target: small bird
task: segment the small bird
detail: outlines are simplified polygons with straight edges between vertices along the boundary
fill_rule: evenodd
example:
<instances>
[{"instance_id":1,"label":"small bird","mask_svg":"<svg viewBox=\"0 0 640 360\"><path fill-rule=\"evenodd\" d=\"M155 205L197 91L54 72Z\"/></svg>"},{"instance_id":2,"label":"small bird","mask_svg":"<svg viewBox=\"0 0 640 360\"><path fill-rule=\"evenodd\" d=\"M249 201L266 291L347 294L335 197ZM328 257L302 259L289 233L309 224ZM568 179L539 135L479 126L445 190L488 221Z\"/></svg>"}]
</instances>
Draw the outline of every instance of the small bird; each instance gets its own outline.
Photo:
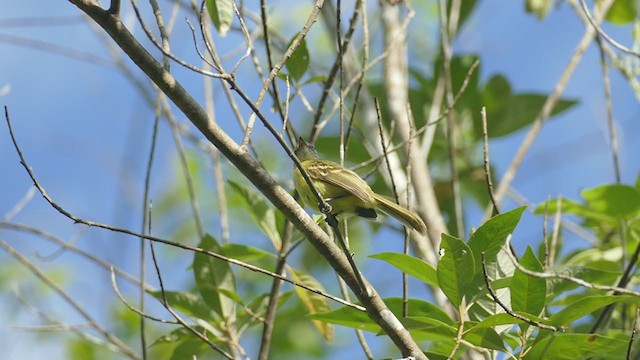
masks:
<instances>
[{"instance_id":1,"label":"small bird","mask_svg":"<svg viewBox=\"0 0 640 360\"><path fill-rule=\"evenodd\" d=\"M294 152L312 181L319 194L331 207L333 215L349 215L353 214L368 219L374 219L378 216L375 210L379 210L395 218L406 226L424 234L427 229L425 224L418 215L397 204L385 196L375 193L366 182L359 175L335 162L320 159L317 151L314 146L299 138L298 145ZM298 168L294 166L294 184L304 204L315 211L319 212L318 202Z\"/></svg>"}]
</instances>

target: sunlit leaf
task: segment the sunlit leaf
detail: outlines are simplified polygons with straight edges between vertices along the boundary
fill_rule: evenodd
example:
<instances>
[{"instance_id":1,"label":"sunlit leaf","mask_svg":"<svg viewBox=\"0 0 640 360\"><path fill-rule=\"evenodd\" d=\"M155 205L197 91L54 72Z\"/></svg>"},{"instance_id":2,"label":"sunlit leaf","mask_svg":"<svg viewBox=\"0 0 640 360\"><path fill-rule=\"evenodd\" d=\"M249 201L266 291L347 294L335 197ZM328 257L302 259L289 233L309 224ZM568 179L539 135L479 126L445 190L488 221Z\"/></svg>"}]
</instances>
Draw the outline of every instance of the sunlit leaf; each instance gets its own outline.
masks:
<instances>
[{"instance_id":1,"label":"sunlit leaf","mask_svg":"<svg viewBox=\"0 0 640 360\"><path fill-rule=\"evenodd\" d=\"M438 282L442 290L450 301L456 306L460 305L463 298L466 294L469 285L472 281L474 277L469 274L474 274L475 268L473 254L471 250L464 241L443 233L440 247L443 254L438 264L437 271Z\"/></svg>"},{"instance_id":2,"label":"sunlit leaf","mask_svg":"<svg viewBox=\"0 0 640 360\"><path fill-rule=\"evenodd\" d=\"M240 184L233 181L228 181L229 185L240 195L245 202L245 209L259 226L262 231L267 235L272 242L275 249L279 249L281 242L280 236L276 224L275 212L272 206L266 201L262 195Z\"/></svg>"},{"instance_id":3,"label":"sunlit leaf","mask_svg":"<svg viewBox=\"0 0 640 360\"><path fill-rule=\"evenodd\" d=\"M211 20L221 36L225 36L229 29L230 29L234 14L232 3L232 0L206 0L207 9Z\"/></svg>"},{"instance_id":4,"label":"sunlit leaf","mask_svg":"<svg viewBox=\"0 0 640 360\"><path fill-rule=\"evenodd\" d=\"M610 22L618 25L622 25L630 23L634 21L638 16L638 7L639 5L637 0L615 0L612 5L609 9L606 15L606 20Z\"/></svg>"},{"instance_id":5,"label":"sunlit leaf","mask_svg":"<svg viewBox=\"0 0 640 360\"><path fill-rule=\"evenodd\" d=\"M409 255L398 253L386 252L381 254L370 255L369 257L385 261L397 268L401 271L420 280L433 287L439 287L436 271L431 265L420 259Z\"/></svg>"},{"instance_id":6,"label":"sunlit leaf","mask_svg":"<svg viewBox=\"0 0 640 360\"><path fill-rule=\"evenodd\" d=\"M235 281L234 276L229 264L226 262L201 253L196 252L193 263L193 267L197 288L205 302L212 310L224 319L226 319L234 313L235 302L232 298L220 291L221 288L227 292L235 292ZM207 234L198 245L199 248L220 253L220 247L213 237Z\"/></svg>"},{"instance_id":7,"label":"sunlit leaf","mask_svg":"<svg viewBox=\"0 0 640 360\"><path fill-rule=\"evenodd\" d=\"M165 296L169 306L172 308L189 315L195 317L205 320L211 320L211 310L203 299L197 294L188 292L168 291L166 289L164 295L159 291L146 291L160 301L164 301L164 296Z\"/></svg>"},{"instance_id":8,"label":"sunlit leaf","mask_svg":"<svg viewBox=\"0 0 640 360\"><path fill-rule=\"evenodd\" d=\"M323 296L308 291L296 286L294 288L296 293L307 309L309 314L323 313L329 311L330 309L327 298ZM302 283L308 286L322 291L324 290L321 284L314 278L310 275L292 268L288 267L292 280ZM313 319L313 323L318 330L328 342L332 342L334 334L334 327L329 323L315 319Z\"/></svg>"},{"instance_id":9,"label":"sunlit leaf","mask_svg":"<svg viewBox=\"0 0 640 360\"><path fill-rule=\"evenodd\" d=\"M623 359L629 342L622 340L594 334L562 333L555 333L535 343L529 348L527 353L523 358L528 360L543 359L571 360L578 359L586 359L600 356L604 356L608 359Z\"/></svg>"},{"instance_id":10,"label":"sunlit leaf","mask_svg":"<svg viewBox=\"0 0 640 360\"><path fill-rule=\"evenodd\" d=\"M520 311L537 316L540 314L545 305L546 293L546 280L541 278L536 278L524 273L516 268L512 279L510 288L511 292L511 303L513 311ZM527 247L525 254L520 260L520 264L525 268L534 271L539 272L543 271L542 265L535 256L531 247Z\"/></svg>"},{"instance_id":11,"label":"sunlit leaf","mask_svg":"<svg viewBox=\"0 0 640 360\"><path fill-rule=\"evenodd\" d=\"M285 64L289 74L296 82L300 80L307 70L309 66L310 60L309 52L308 52L306 40L304 38L300 41L299 45L292 54ZM297 37L298 33L293 36L288 45L289 47Z\"/></svg>"}]
</instances>

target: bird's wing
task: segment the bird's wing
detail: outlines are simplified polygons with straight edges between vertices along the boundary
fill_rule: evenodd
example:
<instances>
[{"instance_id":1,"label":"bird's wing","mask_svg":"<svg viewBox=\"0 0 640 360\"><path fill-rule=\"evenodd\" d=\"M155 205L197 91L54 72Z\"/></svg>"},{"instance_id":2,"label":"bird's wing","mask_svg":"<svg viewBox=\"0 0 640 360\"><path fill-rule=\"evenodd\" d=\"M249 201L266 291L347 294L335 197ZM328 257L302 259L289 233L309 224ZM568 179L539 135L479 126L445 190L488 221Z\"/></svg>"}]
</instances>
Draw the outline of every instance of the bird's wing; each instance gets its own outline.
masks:
<instances>
[{"instance_id":1,"label":"bird's wing","mask_svg":"<svg viewBox=\"0 0 640 360\"><path fill-rule=\"evenodd\" d=\"M354 172L339 165L340 164L325 160L312 160L304 162L303 166L312 179L321 181L344 190L348 193L354 195L365 203L370 204L374 202L369 185L358 175Z\"/></svg>"}]
</instances>

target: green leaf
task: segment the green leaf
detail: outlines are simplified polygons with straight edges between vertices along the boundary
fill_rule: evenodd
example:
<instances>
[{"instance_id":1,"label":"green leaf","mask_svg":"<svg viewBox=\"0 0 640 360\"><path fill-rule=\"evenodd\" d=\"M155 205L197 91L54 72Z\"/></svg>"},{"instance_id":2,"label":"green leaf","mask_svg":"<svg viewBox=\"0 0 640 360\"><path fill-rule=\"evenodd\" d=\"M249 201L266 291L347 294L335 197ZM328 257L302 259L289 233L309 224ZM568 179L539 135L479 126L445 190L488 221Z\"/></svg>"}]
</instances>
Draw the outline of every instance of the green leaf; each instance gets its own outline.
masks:
<instances>
[{"instance_id":1,"label":"green leaf","mask_svg":"<svg viewBox=\"0 0 640 360\"><path fill-rule=\"evenodd\" d=\"M505 104L512 95L512 92L510 84L507 78L499 74L492 76L484 86L482 95L483 99L483 103L486 108L496 112L504 108Z\"/></svg>"},{"instance_id":2,"label":"green leaf","mask_svg":"<svg viewBox=\"0 0 640 360\"><path fill-rule=\"evenodd\" d=\"M495 327L503 325L525 324L525 322L514 317L506 313L498 313L490 316L475 324L469 329L478 328Z\"/></svg>"},{"instance_id":3,"label":"green leaf","mask_svg":"<svg viewBox=\"0 0 640 360\"><path fill-rule=\"evenodd\" d=\"M260 249L251 246L239 244L225 244L221 246L221 254L227 257L239 260L244 262L248 262L258 260L265 258L274 258L274 255Z\"/></svg>"},{"instance_id":4,"label":"green leaf","mask_svg":"<svg viewBox=\"0 0 640 360\"><path fill-rule=\"evenodd\" d=\"M544 19L547 15L551 8L554 3L554 0L526 0L526 9L527 13L532 13L536 15L539 21L540 20Z\"/></svg>"},{"instance_id":5,"label":"green leaf","mask_svg":"<svg viewBox=\"0 0 640 360\"><path fill-rule=\"evenodd\" d=\"M606 20L610 22L618 25L622 25L627 24L633 22L637 18L638 14L638 0L615 0L612 5L608 11L606 16Z\"/></svg>"},{"instance_id":6,"label":"green leaf","mask_svg":"<svg viewBox=\"0 0 640 360\"><path fill-rule=\"evenodd\" d=\"M439 287L436 271L431 265L422 260L412 256L405 254L390 252L387 252L368 256L371 258L382 260L392 265L401 271L420 280L433 287Z\"/></svg>"},{"instance_id":7,"label":"green leaf","mask_svg":"<svg viewBox=\"0 0 640 360\"><path fill-rule=\"evenodd\" d=\"M574 321L592 313L597 310L612 303L621 302L640 303L640 298L632 296L622 295L615 296L613 295L604 295L600 296L589 296L583 297L571 304L567 306L549 318L548 323L554 326L568 326Z\"/></svg>"},{"instance_id":8,"label":"green leaf","mask_svg":"<svg viewBox=\"0 0 640 360\"><path fill-rule=\"evenodd\" d=\"M350 307L345 306L331 312L321 313L311 315L311 318L331 323L374 333L379 333L381 329L366 313ZM417 299L408 299L408 305L410 318L417 318L421 317L435 320L438 322L446 324L451 327L456 322L445 312L439 307L429 302ZM383 300L393 314L400 319L401 318L403 302L401 298L385 298Z\"/></svg>"},{"instance_id":9,"label":"green leaf","mask_svg":"<svg viewBox=\"0 0 640 360\"><path fill-rule=\"evenodd\" d=\"M523 212L527 207L520 207L500 214L490 219L480 226L476 231L471 234L468 244L473 253L476 264L481 264L482 256L483 251L485 254L485 260L487 264L495 261L497 255L500 250L505 244L506 239L508 235L512 234L520 220Z\"/></svg>"},{"instance_id":10,"label":"green leaf","mask_svg":"<svg viewBox=\"0 0 640 360\"><path fill-rule=\"evenodd\" d=\"M301 79L309 67L310 59L309 53L307 47L306 40L303 38L295 50L285 64L290 76L297 82ZM290 47L294 40L298 37L299 33L296 33L292 38L289 43L287 48Z\"/></svg>"},{"instance_id":11,"label":"green leaf","mask_svg":"<svg viewBox=\"0 0 640 360\"><path fill-rule=\"evenodd\" d=\"M562 199L560 203L557 199L555 199L548 202L548 206L547 211L549 215L555 214L560 204L561 208L561 212L564 214L572 214L600 221L611 221L612 219L604 214L593 210L584 205L569 199ZM534 212L536 214L543 214L545 210L545 203L542 203L537 206Z\"/></svg>"},{"instance_id":12,"label":"green leaf","mask_svg":"<svg viewBox=\"0 0 640 360\"><path fill-rule=\"evenodd\" d=\"M220 35L224 37L230 28L233 18L233 12L232 0L206 0L206 4L209 15L215 27L218 31Z\"/></svg>"},{"instance_id":13,"label":"green leaf","mask_svg":"<svg viewBox=\"0 0 640 360\"><path fill-rule=\"evenodd\" d=\"M581 194L589 208L595 211L617 218L624 218L637 215L640 210L640 190L628 185L612 184L614 185L605 185L585 190Z\"/></svg>"},{"instance_id":14,"label":"green leaf","mask_svg":"<svg viewBox=\"0 0 640 360\"><path fill-rule=\"evenodd\" d=\"M599 356L604 356L608 359L623 359L628 343L625 341L594 334L562 333L554 333L549 336L533 344L524 357L526 360L542 359L567 360L597 358Z\"/></svg>"},{"instance_id":15,"label":"green leaf","mask_svg":"<svg viewBox=\"0 0 640 360\"><path fill-rule=\"evenodd\" d=\"M275 212L272 206L269 205L259 193L253 191L248 188L233 181L228 181L229 185L240 195L245 202L245 208L254 221L269 238L272 242L275 249L279 249L281 245L281 239L277 229Z\"/></svg>"},{"instance_id":16,"label":"green leaf","mask_svg":"<svg viewBox=\"0 0 640 360\"><path fill-rule=\"evenodd\" d=\"M501 337L494 329L485 327L474 327L470 330L465 332L463 339L473 344L487 349L503 351L507 350Z\"/></svg>"},{"instance_id":17,"label":"green leaf","mask_svg":"<svg viewBox=\"0 0 640 360\"><path fill-rule=\"evenodd\" d=\"M296 293L311 315L318 313L323 313L329 311L330 307L326 297L320 295L306 290L296 286L294 288ZM288 270L291 276L292 280L302 283L310 287L323 291L325 290L320 283L315 278L308 274L288 266ZM315 319L312 317L314 325L327 341L332 343L334 335L334 328L329 323Z\"/></svg>"},{"instance_id":18,"label":"green leaf","mask_svg":"<svg viewBox=\"0 0 640 360\"><path fill-rule=\"evenodd\" d=\"M505 136L523 128L532 123L541 111L543 105L547 99L547 95L535 94L516 94L505 100L503 106L497 109L487 108L487 123L489 137L498 137ZM579 102L575 100L560 99L551 113L551 117L567 110ZM481 135L481 125L476 123L476 131Z\"/></svg>"},{"instance_id":19,"label":"green leaf","mask_svg":"<svg viewBox=\"0 0 640 360\"><path fill-rule=\"evenodd\" d=\"M193 317L205 320L212 320L212 314L210 309L204 300L197 294L187 292L169 291L165 291L165 293L169 306ZM161 291L146 291L151 295L162 302L164 299Z\"/></svg>"},{"instance_id":20,"label":"green leaf","mask_svg":"<svg viewBox=\"0 0 640 360\"><path fill-rule=\"evenodd\" d=\"M187 360L198 359L205 354L208 347L209 346L200 339L190 339L181 342L174 350L169 360Z\"/></svg>"},{"instance_id":21,"label":"green leaf","mask_svg":"<svg viewBox=\"0 0 640 360\"><path fill-rule=\"evenodd\" d=\"M450 301L456 306L460 305L463 298L466 294L469 286L474 278L469 275L475 273L475 267L473 254L469 246L460 239L443 233L440 247L442 256L438 264L437 270L438 282L442 290Z\"/></svg>"},{"instance_id":22,"label":"green leaf","mask_svg":"<svg viewBox=\"0 0 640 360\"><path fill-rule=\"evenodd\" d=\"M66 344L66 358L70 359L83 360L90 360L99 358L98 353L98 347L92 342L88 340L77 338L71 338Z\"/></svg>"},{"instance_id":23,"label":"green leaf","mask_svg":"<svg viewBox=\"0 0 640 360\"><path fill-rule=\"evenodd\" d=\"M511 303L513 311L521 311L535 316L539 316L545 304L546 294L546 283L545 279L535 278L524 273L520 270L516 268L512 279L510 288L511 292ZM538 272L543 271L543 266L534 255L533 251L529 245L524 255L520 260L520 264L527 269Z\"/></svg>"},{"instance_id":24,"label":"green leaf","mask_svg":"<svg viewBox=\"0 0 640 360\"><path fill-rule=\"evenodd\" d=\"M235 293L235 281L233 273L228 263L204 254L195 252L193 267L197 288L208 307L225 319L234 314L235 301L224 293L227 292ZM216 241L211 235L207 234L198 245L199 248L219 253L221 248ZM221 289L226 292L220 292Z\"/></svg>"}]
</instances>

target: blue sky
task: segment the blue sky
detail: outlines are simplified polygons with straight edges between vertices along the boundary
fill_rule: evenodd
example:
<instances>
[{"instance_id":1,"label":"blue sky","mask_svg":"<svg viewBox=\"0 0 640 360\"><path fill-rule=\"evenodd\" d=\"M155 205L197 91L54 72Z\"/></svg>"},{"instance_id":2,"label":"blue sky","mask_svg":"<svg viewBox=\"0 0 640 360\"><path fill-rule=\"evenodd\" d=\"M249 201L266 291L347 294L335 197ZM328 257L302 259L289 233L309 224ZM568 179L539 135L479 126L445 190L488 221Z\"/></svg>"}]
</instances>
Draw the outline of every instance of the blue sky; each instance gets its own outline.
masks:
<instances>
[{"instance_id":1,"label":"blue sky","mask_svg":"<svg viewBox=\"0 0 640 360\"><path fill-rule=\"evenodd\" d=\"M140 220L130 212L140 207L142 182L154 114L126 79L98 59L110 59L100 39L82 20L76 8L66 1L4 2L0 19L0 87L8 91L0 100L1 104L9 107L14 129L26 158L49 194L71 212L82 217L136 230L140 228ZM563 96L580 100L580 104L546 124L524 161L513 186L534 204L560 194L575 199L583 189L610 182L614 179L607 137L601 72L597 48L590 46ZM549 93L558 80L584 30L579 18L565 2L541 21L524 12L523 1L482 0L453 47L456 54L475 53L480 55L482 80L500 72L508 78L515 92ZM14 221L36 226L67 240L71 240L132 272L136 271L137 241L127 237L79 227L57 214L37 194ZM620 139L622 182L633 183L640 169L637 157L640 147L634 136L640 132L638 100L625 80L615 71L611 71L614 114ZM107 273L94 269L81 274L76 271L88 268L85 262L70 254L63 254L54 261L37 263L48 269L65 264L72 293L82 301L100 306L112 302L114 295L108 284ZM0 216L4 216L30 189L30 181L19 163L4 122L0 127ZM9 359L50 357L62 351L56 343L43 342L34 350L35 336L2 327L0 331L0 348L11 349ZM172 183L176 166L174 147L168 127L162 124L151 192L157 196ZM491 158L499 176L506 169L526 130L491 142ZM31 257L37 252L44 255L53 253L57 248L33 238L0 229L0 237ZM515 245L522 252L524 244L539 243L541 220L526 213L518 231L521 241ZM79 60L18 44L9 35L55 44L91 59ZM10 18L66 18L72 25L32 26L14 26ZM3 307L0 311L0 324L35 324L34 317L26 313L14 316ZM425 19L433 20L433 14L416 13L413 36L429 38L433 25L424 25ZM174 50L184 53L192 52L189 29L179 15L176 32L188 38L187 42L174 42ZM174 69L187 88L201 91L201 81L175 64ZM632 42L630 28L609 25L604 28L625 45ZM400 244L382 241L382 236L371 244L371 252L400 250ZM190 260L178 256L167 259L168 264L184 270ZM478 209L470 209L467 226L479 226L481 213ZM143 34L127 10L125 21L140 39ZM395 290L393 280L381 277L380 283L392 294ZM220 119L232 119L228 109L217 109ZM364 268L377 280L376 264ZM243 86L256 89L256 84L239 79ZM574 246L587 245L568 235ZM205 206L213 207L214 199L203 199ZM0 263L8 263L8 257L0 253ZM292 14L305 14L301 9L293 8ZM417 9L428 9L436 5L430 3ZM33 282L32 278L22 276L20 281ZM215 232L215 220L207 222ZM236 43L221 47L229 51ZM55 300L49 306L52 310L59 302ZM61 316L69 315L69 310L61 310ZM207 180L210 187L213 193L213 181ZM515 206L507 201L506 208Z\"/></svg>"}]
</instances>

